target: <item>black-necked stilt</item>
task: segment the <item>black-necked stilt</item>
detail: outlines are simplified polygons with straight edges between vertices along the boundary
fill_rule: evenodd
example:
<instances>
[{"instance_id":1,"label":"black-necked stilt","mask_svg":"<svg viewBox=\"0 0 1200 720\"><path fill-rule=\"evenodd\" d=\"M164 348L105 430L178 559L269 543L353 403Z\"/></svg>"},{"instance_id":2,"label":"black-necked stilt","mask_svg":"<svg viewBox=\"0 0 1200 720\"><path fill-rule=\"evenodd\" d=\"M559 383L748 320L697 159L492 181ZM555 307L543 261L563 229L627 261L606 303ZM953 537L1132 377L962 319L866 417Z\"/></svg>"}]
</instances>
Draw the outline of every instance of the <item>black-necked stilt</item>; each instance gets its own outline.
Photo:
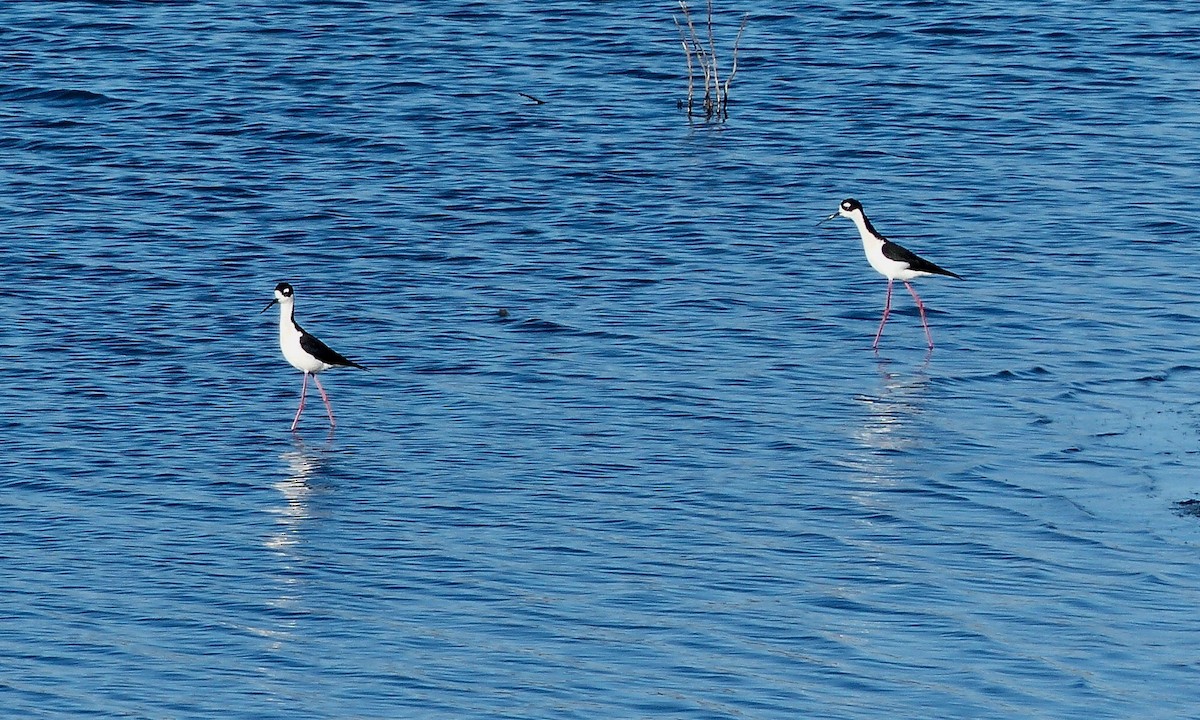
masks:
<instances>
[{"instance_id":1,"label":"black-necked stilt","mask_svg":"<svg viewBox=\"0 0 1200 720\"><path fill-rule=\"evenodd\" d=\"M909 281L918 277L930 275L943 275L961 279L960 275L944 269L880 235L866 216L861 203L851 197L842 201L837 211L821 221L818 225L840 215L853 221L859 231L867 259L873 268L888 279L887 297L884 312L872 348L877 350L883 329L889 315L893 283L897 279L903 281L917 304L930 349L934 346L925 315L923 303Z\"/></svg>"},{"instance_id":2,"label":"black-necked stilt","mask_svg":"<svg viewBox=\"0 0 1200 720\"><path fill-rule=\"evenodd\" d=\"M304 407L309 376L313 377L326 407L332 431L336 424L329 399L317 377L318 372L334 367L351 367L367 370L363 366L348 359L330 348L320 340L301 328L294 318L294 289L289 283L281 282L275 287L274 298L260 313L278 303L280 307L279 333L281 350L285 358L291 365L304 373L300 403L291 427L295 431Z\"/></svg>"}]
</instances>

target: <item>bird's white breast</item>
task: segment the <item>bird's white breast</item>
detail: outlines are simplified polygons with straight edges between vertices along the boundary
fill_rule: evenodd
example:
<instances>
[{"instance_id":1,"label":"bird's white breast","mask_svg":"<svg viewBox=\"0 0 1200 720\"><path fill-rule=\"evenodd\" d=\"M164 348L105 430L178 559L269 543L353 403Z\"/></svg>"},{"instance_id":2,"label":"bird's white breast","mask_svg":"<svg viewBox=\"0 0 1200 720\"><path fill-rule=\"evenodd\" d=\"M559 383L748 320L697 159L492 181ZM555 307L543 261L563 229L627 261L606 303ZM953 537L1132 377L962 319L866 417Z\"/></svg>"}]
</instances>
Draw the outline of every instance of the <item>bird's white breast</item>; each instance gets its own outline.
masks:
<instances>
[{"instance_id":1,"label":"bird's white breast","mask_svg":"<svg viewBox=\"0 0 1200 720\"><path fill-rule=\"evenodd\" d=\"M301 334L292 320L290 308L281 308L280 321L280 344L283 356L294 367L306 373L317 373L332 367L316 359L304 351L300 343Z\"/></svg>"},{"instance_id":2,"label":"bird's white breast","mask_svg":"<svg viewBox=\"0 0 1200 720\"><path fill-rule=\"evenodd\" d=\"M897 279L905 281L927 274L911 270L908 263L889 259L883 253L883 241L876 237L868 231L864 223L859 219L855 217L855 223L859 230L865 254L870 265L879 273L892 280Z\"/></svg>"}]
</instances>

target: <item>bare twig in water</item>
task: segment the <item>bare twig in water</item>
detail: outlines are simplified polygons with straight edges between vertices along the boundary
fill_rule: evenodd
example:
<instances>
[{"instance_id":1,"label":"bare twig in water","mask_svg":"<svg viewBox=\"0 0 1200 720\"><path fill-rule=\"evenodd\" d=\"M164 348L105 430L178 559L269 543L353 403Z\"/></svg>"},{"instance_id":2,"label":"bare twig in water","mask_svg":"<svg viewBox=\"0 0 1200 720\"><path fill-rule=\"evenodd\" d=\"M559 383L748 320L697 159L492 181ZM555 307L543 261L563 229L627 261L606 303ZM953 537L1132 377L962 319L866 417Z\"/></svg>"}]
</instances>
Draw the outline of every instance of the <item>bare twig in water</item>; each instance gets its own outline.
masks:
<instances>
[{"instance_id":1,"label":"bare twig in water","mask_svg":"<svg viewBox=\"0 0 1200 720\"><path fill-rule=\"evenodd\" d=\"M673 18L680 35L680 41L685 53L688 74L687 109L689 118L697 111L694 104L696 65L700 68L704 85L703 109L706 120L714 119L723 120L727 118L728 102L730 86L737 69L738 50L748 19L748 14L743 18L731 52L732 62L730 71L722 84L716 50L713 17L713 0L707 0L706 6L707 42L702 41L696 27L687 0L678 0L683 19L682 24L677 16Z\"/></svg>"},{"instance_id":2,"label":"bare twig in water","mask_svg":"<svg viewBox=\"0 0 1200 720\"><path fill-rule=\"evenodd\" d=\"M738 53L741 39L747 24L749 15L747 14L743 16L732 50L732 62L730 72L726 79L723 91L723 101L722 106L724 110L727 103L730 84L737 72L738 66Z\"/></svg>"},{"instance_id":3,"label":"bare twig in water","mask_svg":"<svg viewBox=\"0 0 1200 720\"><path fill-rule=\"evenodd\" d=\"M708 53L709 64L711 65L711 73L706 73L706 98L708 95L708 76L711 75L712 85L714 90L720 88L718 69L713 27L713 0L707 0L706 7L707 7Z\"/></svg>"},{"instance_id":4,"label":"bare twig in water","mask_svg":"<svg viewBox=\"0 0 1200 720\"><path fill-rule=\"evenodd\" d=\"M690 118L693 112L694 80L693 54L689 42L689 38L685 33L677 18L673 18L680 35L681 44L684 50L687 66L688 79L687 90L687 110ZM681 2L684 10L685 18L688 18L688 24L690 28L690 18L688 17L686 5Z\"/></svg>"},{"instance_id":5,"label":"bare twig in water","mask_svg":"<svg viewBox=\"0 0 1200 720\"><path fill-rule=\"evenodd\" d=\"M545 101L538 98L525 92L517 91L517 95L518 94L532 101L537 104L545 104Z\"/></svg>"}]
</instances>

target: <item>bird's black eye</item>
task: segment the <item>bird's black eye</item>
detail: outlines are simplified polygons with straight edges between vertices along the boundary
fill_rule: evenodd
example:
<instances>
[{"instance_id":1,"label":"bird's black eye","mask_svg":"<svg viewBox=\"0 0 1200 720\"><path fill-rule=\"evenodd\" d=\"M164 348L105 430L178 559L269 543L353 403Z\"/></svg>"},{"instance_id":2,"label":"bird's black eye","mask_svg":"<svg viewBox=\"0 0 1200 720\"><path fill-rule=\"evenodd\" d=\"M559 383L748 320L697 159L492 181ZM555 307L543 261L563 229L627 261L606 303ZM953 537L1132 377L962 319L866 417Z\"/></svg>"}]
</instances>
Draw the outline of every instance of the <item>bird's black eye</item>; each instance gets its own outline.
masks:
<instances>
[{"instance_id":1,"label":"bird's black eye","mask_svg":"<svg viewBox=\"0 0 1200 720\"><path fill-rule=\"evenodd\" d=\"M847 201L843 201L841 205L843 209L848 211L852 209L853 205L851 202Z\"/></svg>"}]
</instances>

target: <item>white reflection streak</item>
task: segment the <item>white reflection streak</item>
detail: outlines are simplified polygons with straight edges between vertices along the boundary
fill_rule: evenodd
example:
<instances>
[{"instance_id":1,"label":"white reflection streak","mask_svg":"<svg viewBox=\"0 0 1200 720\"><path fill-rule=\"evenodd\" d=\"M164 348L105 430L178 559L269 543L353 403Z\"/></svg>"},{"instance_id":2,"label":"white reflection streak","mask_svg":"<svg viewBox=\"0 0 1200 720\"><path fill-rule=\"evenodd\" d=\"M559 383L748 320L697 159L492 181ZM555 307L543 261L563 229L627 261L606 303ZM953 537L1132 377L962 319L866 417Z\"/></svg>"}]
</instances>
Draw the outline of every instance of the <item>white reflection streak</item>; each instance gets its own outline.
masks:
<instances>
[{"instance_id":1,"label":"white reflection streak","mask_svg":"<svg viewBox=\"0 0 1200 720\"><path fill-rule=\"evenodd\" d=\"M322 457L307 452L302 443L298 443L296 449L282 453L280 457L287 463L290 475L273 486L283 494L285 503L276 510L279 515L280 531L267 539L265 544L268 549L282 551L297 544L299 526L310 517L307 500L312 491L308 481L320 467L322 462Z\"/></svg>"},{"instance_id":2,"label":"white reflection streak","mask_svg":"<svg viewBox=\"0 0 1200 720\"><path fill-rule=\"evenodd\" d=\"M920 401L930 381L923 366L911 376L904 377L897 373L888 371L885 363L881 362L877 367L881 383L879 396L862 396L858 398L867 408L868 414L861 428L853 436L869 450L860 454L858 460L861 469L867 478L878 483L889 483L891 464L883 453L908 451L922 444L923 440L912 426L912 422L922 411Z\"/></svg>"},{"instance_id":3,"label":"white reflection streak","mask_svg":"<svg viewBox=\"0 0 1200 720\"><path fill-rule=\"evenodd\" d=\"M309 497L312 491L310 480L323 464L323 456L308 451L302 442L297 441L295 449L281 453L280 457L287 465L288 475L273 486L282 494L284 502L272 511L277 514L278 531L268 536L263 543L268 551L280 555L289 570L296 559L294 548L300 543L300 530L305 521L310 518ZM281 593L269 602L277 610L294 611L300 600L296 587L300 580L291 572L283 572L278 579L282 588ZM251 628L254 632L274 639L272 649L278 649L291 635L296 621L281 618L275 628Z\"/></svg>"}]
</instances>

